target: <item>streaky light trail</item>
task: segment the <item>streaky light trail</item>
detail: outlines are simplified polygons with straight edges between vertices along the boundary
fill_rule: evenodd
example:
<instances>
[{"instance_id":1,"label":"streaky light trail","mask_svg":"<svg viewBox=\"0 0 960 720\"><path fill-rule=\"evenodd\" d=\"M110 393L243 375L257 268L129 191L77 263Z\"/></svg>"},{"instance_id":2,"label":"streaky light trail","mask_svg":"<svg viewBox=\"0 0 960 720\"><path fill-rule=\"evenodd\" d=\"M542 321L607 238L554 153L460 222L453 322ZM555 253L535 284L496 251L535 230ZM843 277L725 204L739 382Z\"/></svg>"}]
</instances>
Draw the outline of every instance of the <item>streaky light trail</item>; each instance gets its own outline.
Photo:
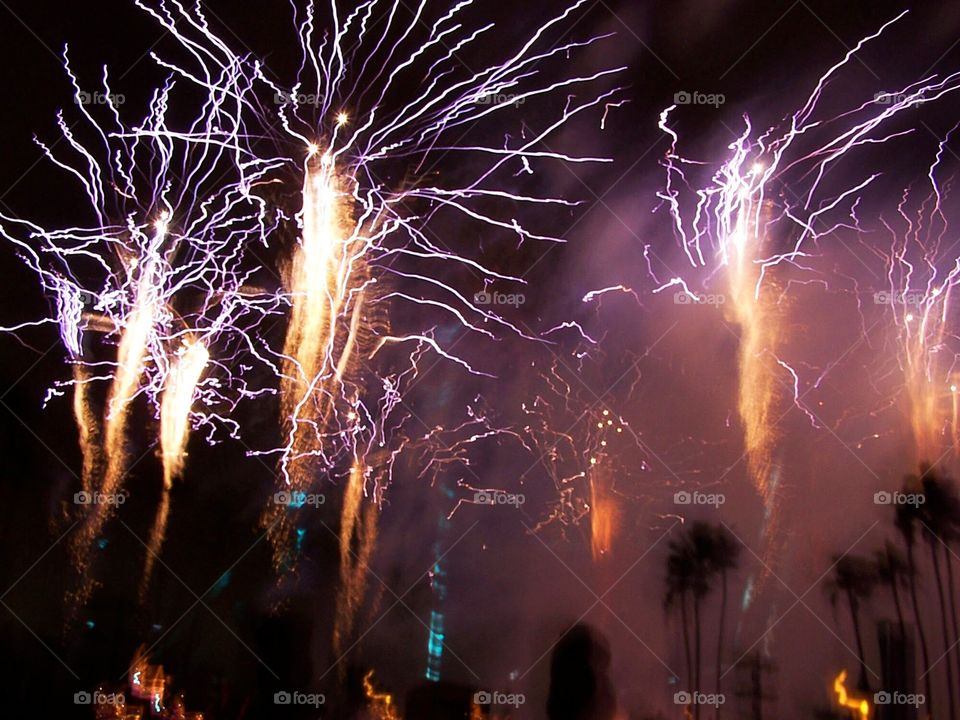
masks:
<instances>
[{"instance_id":1,"label":"streaky light trail","mask_svg":"<svg viewBox=\"0 0 960 720\"><path fill-rule=\"evenodd\" d=\"M252 86L241 98L250 154L284 166L302 190L293 219L298 237L282 286L291 313L283 348L270 351L280 367L282 443L253 453L276 458L281 488L302 492L326 478L355 490L351 467L364 466L364 495L379 500L390 481L399 439L417 435L421 421L405 399L407 388L416 385L424 352L430 352L480 378L493 375L474 359L482 343L449 343L451 323L463 336L494 342L505 334L540 343L550 342L475 297L492 286L521 286L521 276L498 270L471 237L484 233L525 242L561 242L560 238L533 231L515 213L525 208L568 207L578 204L562 198L513 192L514 178L546 170L554 163L608 162L607 158L575 155L544 149L543 141L589 109L608 110L620 89L598 87L623 68L605 68L555 81L543 81L541 65L556 64L607 36L558 42L555 38L588 2L575 0L492 64L487 57L474 69L469 59L498 31L494 22L472 25L473 0L442 9L423 0L407 13L401 3L366 0L343 15L337 5L291 4L299 58L297 75L285 82L275 76L267 61L236 52L212 32L201 11L174 3L138 1L191 55L185 64L157 59L174 74L202 87L240 67ZM291 537L302 516L300 509L274 506L264 516L278 569L294 566ZM548 119L536 130L519 112L534 103ZM507 131L489 135L498 120ZM418 321L399 323L415 310ZM265 132L275 143L255 142ZM378 466L371 456L392 459Z\"/></svg>"},{"instance_id":2,"label":"streaky light trail","mask_svg":"<svg viewBox=\"0 0 960 720\"><path fill-rule=\"evenodd\" d=\"M468 464L463 456L501 433L524 442L520 432L487 424L492 414L467 409L467 420L427 425L415 412L406 395L419 381L430 354L480 379L494 377L484 363L485 344L507 336L546 346L553 339L514 320L477 297L490 289L522 287L521 275L496 269L500 261L477 238L558 244L563 239L531 228L535 210L574 207L577 201L515 190L526 177L568 163L607 163L610 159L546 149L543 141L593 109L604 116L620 104L610 78L624 68L603 68L579 74L568 69L570 56L608 37L562 40L589 1L575 0L515 44L488 42L500 29L471 15L480 5L468 0L443 8L421 0L411 13L398 1L366 0L343 15L338 5L291 4L300 69L286 83L275 77L268 62L216 35L201 9L166 0L134 0L175 42L171 53L149 53L170 78L154 93L147 118L130 126L112 101L97 118L82 103L79 83L67 67L90 139L79 140L61 113L59 127L74 155L62 160L43 145L52 162L81 181L95 222L64 230L46 230L30 222L3 216L3 229L57 305L49 318L9 328L56 322L75 369L74 378L53 389L72 386L84 457L83 487L118 493L133 466L131 420L139 398L146 398L158 422L163 481L161 501L149 544L145 584L165 531L171 484L183 473L189 427L204 427L211 442L221 428L236 439L243 431L236 412L242 402L279 395L280 442L258 438L249 455L274 459L280 490L302 493L326 482L347 486L341 532L344 558L361 525L366 547L350 564L363 571L375 544L377 512L360 519L359 496L380 503L406 444L428 459L419 477ZM278 569L294 568L305 507L273 503L263 515ZM347 567L340 622L346 636L364 584ZM176 91L183 86L201 95L202 103L188 124L170 121L168 110L184 100ZM86 547L100 535L112 509L94 504L82 535ZM116 347L114 358L101 360L85 337L95 331ZM93 384L107 385L102 422ZM271 329L286 322L285 338L278 344ZM562 70L561 79L545 80L547 67ZM111 97L106 69L102 89Z\"/></svg>"},{"instance_id":3,"label":"streaky light trail","mask_svg":"<svg viewBox=\"0 0 960 720\"><path fill-rule=\"evenodd\" d=\"M812 276L817 273L812 259L841 231L859 232L858 203L882 172L851 174L835 171L842 161L854 162L856 154L911 134L913 130L884 130L894 117L960 90L960 74L932 75L902 89L899 93L880 93L849 110L832 117L817 113L829 85L861 50L907 13L900 14L860 41L820 77L804 105L782 125L757 134L746 115L743 130L728 146L729 154L715 171L712 164L688 159L678 153L679 135L668 126L675 104L662 111L659 126L672 140L664 161L667 182L658 195L666 209L684 261L693 276L675 273L665 281L652 269L656 294L672 288L697 302L700 296L692 288L715 283L727 296L728 318L740 329L738 402L748 474L765 506L764 530L765 564L772 567L779 512L778 421L785 412L782 401L790 398L814 426L820 426L814 413L799 400L799 374L781 355L790 275ZM712 172L704 184L698 176Z\"/></svg>"},{"instance_id":4,"label":"streaky light trail","mask_svg":"<svg viewBox=\"0 0 960 720\"><path fill-rule=\"evenodd\" d=\"M241 428L231 416L238 402L274 391L248 384L252 366L264 366L273 377L272 361L251 341L255 327L281 312L282 300L248 283L258 275L244 260L249 243L264 242L276 223L265 204L249 193L271 168L270 162L247 157L238 165L238 120L226 89L212 86L194 120L181 132L170 128L167 109L178 96L172 79L153 91L146 117L137 126L124 122L104 69L101 96L107 99L105 106L88 108L79 82L64 54L79 119L69 124L65 110L57 115L62 141L59 148L37 141L48 160L78 182L90 211L88 220L69 228L47 229L28 220L0 215L0 232L12 243L25 264L35 272L45 293L53 300L52 316L5 329L15 331L29 325L56 324L73 370L73 377L50 389L54 397L71 385L83 459L80 502L83 524L71 543L81 579L75 594L80 606L89 596L94 584L87 552L120 502L127 474L145 455L131 459L130 417L138 398L145 397L157 420L163 479L161 500L146 557L145 585L163 537L169 509L169 489L175 477L180 476L190 427L205 427L210 442L221 428L234 438ZM226 87L241 80L236 71L221 78Z\"/></svg>"}]
</instances>

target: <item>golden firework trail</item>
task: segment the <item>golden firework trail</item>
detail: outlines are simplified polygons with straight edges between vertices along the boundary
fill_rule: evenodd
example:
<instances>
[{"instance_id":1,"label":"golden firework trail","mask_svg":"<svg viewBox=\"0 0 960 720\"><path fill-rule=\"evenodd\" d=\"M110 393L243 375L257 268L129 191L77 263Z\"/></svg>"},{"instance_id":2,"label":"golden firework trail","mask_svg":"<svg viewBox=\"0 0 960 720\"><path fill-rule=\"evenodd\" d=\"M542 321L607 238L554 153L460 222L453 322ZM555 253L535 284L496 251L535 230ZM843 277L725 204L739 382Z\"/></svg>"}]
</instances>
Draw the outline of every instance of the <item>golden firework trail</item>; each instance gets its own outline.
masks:
<instances>
[{"instance_id":1,"label":"golden firework trail","mask_svg":"<svg viewBox=\"0 0 960 720\"><path fill-rule=\"evenodd\" d=\"M357 613L364 599L368 570L376 544L379 514L379 506L374 502L364 504L364 467L359 463L354 463L344 492L339 535L340 551L340 584L338 590L333 638L334 655L341 656L353 630Z\"/></svg>"},{"instance_id":2,"label":"golden firework trail","mask_svg":"<svg viewBox=\"0 0 960 720\"><path fill-rule=\"evenodd\" d=\"M362 400L348 389L352 364L370 330L365 325L365 298L372 284L364 275L363 255L367 245L353 216L353 203L344 179L339 175L331 152L321 153L316 145L311 145L305 165L301 215L301 237L290 267L288 283L292 306L283 354L283 375L280 388L281 423L286 440L280 460L280 473L288 491L301 492L313 485L319 472L329 470L333 463L326 455L336 455L343 423L350 424L357 420L356 405ZM263 518L274 543L275 563L279 569L290 563L289 542L291 524L283 507L273 507ZM355 462L350 472L345 508L356 485L358 472L362 478L362 465ZM332 142L336 142L337 131L348 123L345 114L338 114Z\"/></svg>"},{"instance_id":3,"label":"golden firework trail","mask_svg":"<svg viewBox=\"0 0 960 720\"><path fill-rule=\"evenodd\" d=\"M74 362L73 367L73 412L78 431L78 442L82 457L81 487L83 492L90 493L94 488L95 478L99 471L101 461L100 446L100 430L99 421L91 404L90 389L90 372L81 362Z\"/></svg>"},{"instance_id":4,"label":"golden firework trail","mask_svg":"<svg viewBox=\"0 0 960 720\"><path fill-rule=\"evenodd\" d=\"M134 307L121 332L117 355L117 363L108 397L104 425L104 452L106 465L101 487L103 494L113 494L119 489L125 470L126 460L127 423L131 402L141 386L141 377L148 354L148 345L155 325L158 321L161 302L159 293L160 259L151 256L142 266L134 268L140 272ZM155 253L163 244L167 231L167 219L166 215L157 222L152 246Z\"/></svg>"},{"instance_id":5,"label":"golden firework trail","mask_svg":"<svg viewBox=\"0 0 960 720\"><path fill-rule=\"evenodd\" d=\"M91 496L90 508L80 532L74 538L74 555L78 558L87 552L102 531L107 520L118 505L127 463L127 424L132 402L141 387L141 378L149 352L149 343L158 319L159 259L151 259L132 270L139 273L133 307L121 331L116 363L106 403L102 435L103 472L97 489ZM75 597L80 605L85 603L93 589L93 583L88 562L82 561L80 586ZM165 216L156 222L151 246L155 252L166 240L167 224ZM85 455L94 451L88 449Z\"/></svg>"},{"instance_id":6,"label":"golden firework trail","mask_svg":"<svg viewBox=\"0 0 960 720\"><path fill-rule=\"evenodd\" d=\"M956 448L956 385L951 383L949 371L943 372L938 366L937 352L943 347L948 319L946 313L949 302L950 290L943 292L942 302L934 301L933 306L904 314L900 333L902 366L904 374L909 421L916 453L915 462L935 462L941 458L947 437L951 448Z\"/></svg>"},{"instance_id":7,"label":"golden firework trail","mask_svg":"<svg viewBox=\"0 0 960 720\"><path fill-rule=\"evenodd\" d=\"M619 519L619 511L616 499L609 494L609 490L605 485L605 481L595 474L591 474L590 489L590 508L591 550L594 561L598 561L608 556L612 552L614 538L618 529Z\"/></svg>"},{"instance_id":8,"label":"golden firework trail","mask_svg":"<svg viewBox=\"0 0 960 720\"><path fill-rule=\"evenodd\" d=\"M939 152L928 170L929 194L911 207L912 191L905 191L895 217L883 223L892 238L889 252L879 252L885 263L886 288L874 294L874 302L890 314L895 332L896 355L904 381L905 414L908 419L916 463L936 463L952 452L954 459L960 458L960 428L958 424L960 405L956 356L956 326L953 320L953 296L960 279L960 263L948 241L948 222L936 173L950 136L950 132L939 144Z\"/></svg>"},{"instance_id":9,"label":"golden firework trail","mask_svg":"<svg viewBox=\"0 0 960 720\"><path fill-rule=\"evenodd\" d=\"M603 409L597 420L597 447L594 455L590 457L588 470L591 550L595 563L610 557L613 551L614 542L620 529L622 514L618 497L614 489L614 473L610 459L607 438L623 432L624 422L619 418L612 416L609 410Z\"/></svg>"},{"instance_id":10,"label":"golden firework trail","mask_svg":"<svg viewBox=\"0 0 960 720\"><path fill-rule=\"evenodd\" d=\"M330 154L320 155L314 150L308 158L304 175L301 240L293 259L289 280L292 309L284 349L287 359L281 391L281 411L288 440L288 451L280 461L285 482L296 490L310 484L309 468L304 468L310 456L322 452L319 440L323 435L322 421L328 416L331 405L339 400L339 383L348 367L356 341L357 330L363 307L363 290L359 288L351 298L358 269L356 249L363 242L355 237L349 196L342 188ZM344 306L352 300L351 320L345 324L341 316Z\"/></svg>"},{"instance_id":11,"label":"golden firework trail","mask_svg":"<svg viewBox=\"0 0 960 720\"><path fill-rule=\"evenodd\" d=\"M779 519L779 473L776 456L780 434L779 423L785 413L784 400L792 386L783 379L796 375L780 358L784 333L783 297L774 277L776 268L766 266L767 259L776 253L764 235L771 220L765 185L770 176L763 163L749 160L749 128L734 145L737 149L734 156L717 176L717 244L723 294L709 295L690 291L685 283L678 279L662 286L657 291L673 286L682 288L675 296L684 304L713 302L722 308L727 321L734 324L739 336L737 355L737 411L741 426L747 475L763 504L764 569L753 590L768 576L775 560L777 531Z\"/></svg>"},{"instance_id":12,"label":"golden firework trail","mask_svg":"<svg viewBox=\"0 0 960 720\"><path fill-rule=\"evenodd\" d=\"M160 503L148 544L143 577L141 581L141 594L145 591L150 579L154 562L159 555L166 531L170 504L170 493L174 480L182 474L186 458L186 447L189 436L191 412L198 383L209 360L209 353L203 342L189 337L178 351L167 379L160 406L160 438L163 473L163 485Z\"/></svg>"},{"instance_id":13,"label":"golden firework trail","mask_svg":"<svg viewBox=\"0 0 960 720\"><path fill-rule=\"evenodd\" d=\"M776 456L780 434L779 423L784 413L783 401L786 389L783 378L784 363L780 360L783 316L780 292L770 277L761 285L761 261L769 253L761 231L769 218L752 206L756 199L755 189L746 184L737 191L738 208L735 223L726 242L728 252L726 280L729 302L723 304L725 315L739 330L738 360L737 409L741 424L747 473L763 504L764 568L752 584L753 593L761 588L776 560L780 506L778 491L780 474ZM762 165L754 165L748 178L762 173Z\"/></svg>"},{"instance_id":14,"label":"golden firework trail","mask_svg":"<svg viewBox=\"0 0 960 720\"><path fill-rule=\"evenodd\" d=\"M613 551L613 545L620 527L621 515L619 503L613 489L613 481L610 465L604 454L590 459L590 468L588 475L590 486L590 548L594 562L609 558Z\"/></svg>"},{"instance_id":15,"label":"golden firework trail","mask_svg":"<svg viewBox=\"0 0 960 720\"><path fill-rule=\"evenodd\" d=\"M369 670L363 678L363 686L365 695L368 701L368 708L373 714L374 720L400 720L400 715L393 698L392 694L378 691L373 682L374 670Z\"/></svg>"},{"instance_id":16,"label":"golden firework trail","mask_svg":"<svg viewBox=\"0 0 960 720\"><path fill-rule=\"evenodd\" d=\"M182 473L186 457L186 448L190 427L190 415L197 386L209 359L209 352L201 340L188 339L178 352L168 379L161 401L161 447L164 481L164 486L168 488L172 485L174 479Z\"/></svg>"}]
</instances>

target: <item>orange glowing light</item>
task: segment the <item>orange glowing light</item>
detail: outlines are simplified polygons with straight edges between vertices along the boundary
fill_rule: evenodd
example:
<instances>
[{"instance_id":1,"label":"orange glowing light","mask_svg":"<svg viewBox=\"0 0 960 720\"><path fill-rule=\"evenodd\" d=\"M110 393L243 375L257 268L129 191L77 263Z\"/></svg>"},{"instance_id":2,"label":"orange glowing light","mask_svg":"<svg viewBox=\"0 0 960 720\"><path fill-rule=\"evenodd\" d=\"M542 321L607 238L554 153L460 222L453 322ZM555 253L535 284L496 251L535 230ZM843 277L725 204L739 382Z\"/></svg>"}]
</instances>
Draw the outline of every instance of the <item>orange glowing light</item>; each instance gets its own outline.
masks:
<instances>
[{"instance_id":1,"label":"orange glowing light","mask_svg":"<svg viewBox=\"0 0 960 720\"><path fill-rule=\"evenodd\" d=\"M610 473L606 463L595 464L596 457L592 461L594 466L590 473L590 511L591 533L591 550L594 561L599 561L611 553L615 536L619 525L620 513L612 486Z\"/></svg>"},{"instance_id":2,"label":"orange glowing light","mask_svg":"<svg viewBox=\"0 0 960 720\"><path fill-rule=\"evenodd\" d=\"M373 711L376 720L399 720L399 715L396 708L391 694L377 692L372 680L374 672L370 669L364 677L363 681L364 691L365 695L370 702L369 708Z\"/></svg>"},{"instance_id":3,"label":"orange glowing light","mask_svg":"<svg viewBox=\"0 0 960 720\"><path fill-rule=\"evenodd\" d=\"M354 626L357 613L362 604L366 588L367 572L376 544L378 526L379 508L374 501L364 506L365 467L359 462L354 462L344 492L341 516L340 545L340 584L337 596L333 643L335 653L341 655Z\"/></svg>"},{"instance_id":4,"label":"orange glowing light","mask_svg":"<svg viewBox=\"0 0 960 720\"><path fill-rule=\"evenodd\" d=\"M833 682L833 690L836 695L838 704L842 707L852 710L858 713L860 720L869 720L870 712L870 705L867 699L859 698L861 699L851 697L846 688L847 671L843 670L837 675Z\"/></svg>"}]
</instances>

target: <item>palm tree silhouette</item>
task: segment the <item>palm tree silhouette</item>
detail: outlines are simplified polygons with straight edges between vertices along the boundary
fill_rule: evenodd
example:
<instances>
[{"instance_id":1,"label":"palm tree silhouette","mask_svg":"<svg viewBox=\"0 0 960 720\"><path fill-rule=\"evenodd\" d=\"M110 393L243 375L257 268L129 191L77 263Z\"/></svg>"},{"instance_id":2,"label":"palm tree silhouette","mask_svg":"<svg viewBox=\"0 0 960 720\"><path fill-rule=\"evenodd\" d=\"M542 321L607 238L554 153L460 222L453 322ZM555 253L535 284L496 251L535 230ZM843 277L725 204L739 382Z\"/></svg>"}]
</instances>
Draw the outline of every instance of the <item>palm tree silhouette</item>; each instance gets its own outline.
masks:
<instances>
[{"instance_id":1,"label":"palm tree silhouette","mask_svg":"<svg viewBox=\"0 0 960 720\"><path fill-rule=\"evenodd\" d=\"M911 603L920 644L924 669L931 668L928 645L922 619L922 613L917 593L918 574L915 554L916 540L916 526L921 522L919 508L919 504L897 503L894 507L894 525L902 539L906 550L907 570L907 579L909 584ZM934 705L931 672L925 672L923 676L927 700L926 709L928 717L932 715L932 709ZM903 494L922 492L917 476L906 476L903 488Z\"/></svg>"},{"instance_id":2,"label":"palm tree silhouette","mask_svg":"<svg viewBox=\"0 0 960 720\"><path fill-rule=\"evenodd\" d=\"M716 685L719 695L721 684L721 671L727 599L728 572L737 566L740 546L726 527L699 521L693 523L668 545L665 607L669 610L678 607L681 616L687 672L694 692L699 692L701 688L702 648L701 602L709 593L716 577L720 575L722 588L717 650ZM693 614L693 649L690 642L690 610ZM700 708L696 704L693 710L695 718L699 718Z\"/></svg>"},{"instance_id":3,"label":"palm tree silhouette","mask_svg":"<svg viewBox=\"0 0 960 720\"><path fill-rule=\"evenodd\" d=\"M861 604L870 598L877 581L876 569L871 559L849 554L834 558L833 574L827 581L826 588L829 594L831 604L835 607L841 597L846 598L854 631L860 668L858 684L858 689L865 693L870 691L865 660L865 654L860 623L860 614Z\"/></svg>"},{"instance_id":4,"label":"palm tree silhouette","mask_svg":"<svg viewBox=\"0 0 960 720\"><path fill-rule=\"evenodd\" d=\"M949 480L940 477L931 466L922 463L919 481L924 501L919 507L918 515L922 528L922 535L930 551L937 586L947 665L947 685L951 720L955 719L954 661L957 651L957 636L956 603L953 586L953 573L949 544L956 536L956 528L960 517L957 500ZM944 592L943 572L940 559L941 553L944 557L948 576L950 610L948 615L948 602ZM960 671L960 658L956 667ZM948 640L952 631L953 641Z\"/></svg>"},{"instance_id":5,"label":"palm tree silhouette","mask_svg":"<svg viewBox=\"0 0 960 720\"><path fill-rule=\"evenodd\" d=\"M716 666L715 691L718 696L722 693L722 661L728 594L728 573L738 566L741 547L733 535L725 525L713 526L713 540L710 557L710 562L714 571L719 573L721 581L721 597L719 615ZM722 704L716 704L716 715L719 719Z\"/></svg>"},{"instance_id":6,"label":"palm tree silhouette","mask_svg":"<svg viewBox=\"0 0 960 720\"><path fill-rule=\"evenodd\" d=\"M692 601L694 618L695 642L694 669L695 673L694 684L698 691L702 689L701 677L702 661L702 644L701 601L710 592L716 571L712 561L715 542L715 535L713 527L707 523L698 521L691 525L688 532L688 539L692 554L694 571L694 581L692 589ZM695 717L699 718L699 712L695 710Z\"/></svg>"},{"instance_id":7,"label":"palm tree silhouette","mask_svg":"<svg viewBox=\"0 0 960 720\"><path fill-rule=\"evenodd\" d=\"M667 611L679 609L682 629L684 653L688 682L694 685L693 661L690 642L690 625L688 612L688 597L692 593L696 575L694 554L686 534L682 533L679 539L670 540L666 564L666 590L664 606Z\"/></svg>"},{"instance_id":8,"label":"palm tree silhouette","mask_svg":"<svg viewBox=\"0 0 960 720\"><path fill-rule=\"evenodd\" d=\"M897 547L891 541L887 540L882 549L876 551L874 555L874 563L878 582L890 590L897 615L899 630L901 639L906 639L906 624L900 595L900 591L909 587L911 571L906 559Z\"/></svg>"}]
</instances>

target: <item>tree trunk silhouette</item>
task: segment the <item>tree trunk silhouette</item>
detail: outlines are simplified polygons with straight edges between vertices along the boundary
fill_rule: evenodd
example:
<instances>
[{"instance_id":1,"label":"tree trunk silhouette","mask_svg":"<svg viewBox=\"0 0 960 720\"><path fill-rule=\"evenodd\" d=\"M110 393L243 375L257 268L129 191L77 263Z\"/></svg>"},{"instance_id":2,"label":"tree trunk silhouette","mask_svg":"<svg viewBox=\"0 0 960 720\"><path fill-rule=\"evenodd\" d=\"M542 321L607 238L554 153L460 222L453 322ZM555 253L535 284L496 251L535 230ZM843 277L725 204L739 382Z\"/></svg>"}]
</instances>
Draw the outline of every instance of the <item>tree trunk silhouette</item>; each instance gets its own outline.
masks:
<instances>
[{"instance_id":1,"label":"tree trunk silhouette","mask_svg":"<svg viewBox=\"0 0 960 720\"><path fill-rule=\"evenodd\" d=\"M726 614L728 590L727 583L727 572L725 568L721 572L721 596L720 613L718 627L717 656L716 654L716 671L715 692L718 698L722 691L722 660ZM719 720L721 709L723 703L717 702L715 716Z\"/></svg>"},{"instance_id":2,"label":"tree trunk silhouette","mask_svg":"<svg viewBox=\"0 0 960 720\"><path fill-rule=\"evenodd\" d=\"M702 635L700 617L700 599L695 593L694 598L695 643L695 677L694 682L695 690L698 694L701 689L701 645ZM694 716L695 720L700 720L700 703L695 701L694 706Z\"/></svg>"},{"instance_id":3,"label":"tree trunk silhouette","mask_svg":"<svg viewBox=\"0 0 960 720\"><path fill-rule=\"evenodd\" d=\"M924 668L930 668L929 652L925 632L923 628L920 606L917 598L916 575L916 566L913 541L905 540L909 577L910 594L918 636L919 637ZM923 676L926 694L926 714L929 719L933 714L932 676L928 671Z\"/></svg>"},{"instance_id":4,"label":"tree trunk silhouette","mask_svg":"<svg viewBox=\"0 0 960 720\"><path fill-rule=\"evenodd\" d=\"M952 627L952 645L955 656L954 661L957 674L957 687L960 687L960 632L958 632L958 627L956 601L956 596L954 586L954 578L952 557L952 553L947 545L943 543L943 553L946 564Z\"/></svg>"},{"instance_id":5,"label":"tree trunk silhouette","mask_svg":"<svg viewBox=\"0 0 960 720\"><path fill-rule=\"evenodd\" d=\"M930 547L938 593L941 615L942 629L944 638L945 652L947 664L947 681L949 712L950 719L955 720L955 692L953 679L953 654L949 646L949 629L946 603L943 586L942 572L936 546L937 539L931 539L928 543Z\"/></svg>"},{"instance_id":6,"label":"tree trunk silhouette","mask_svg":"<svg viewBox=\"0 0 960 720\"><path fill-rule=\"evenodd\" d=\"M897 577L894 577L891 587L894 604L898 620L898 624L901 638L905 641L906 639L906 627L903 610L899 593L898 583L899 581Z\"/></svg>"},{"instance_id":7,"label":"tree trunk silhouette","mask_svg":"<svg viewBox=\"0 0 960 720\"><path fill-rule=\"evenodd\" d=\"M683 633L685 657L687 669L687 678L690 685L694 685L693 660L690 640L689 623L686 595L680 597L681 609L681 618Z\"/></svg>"},{"instance_id":8,"label":"tree trunk silhouette","mask_svg":"<svg viewBox=\"0 0 960 720\"><path fill-rule=\"evenodd\" d=\"M859 603L852 591L847 591L848 602L856 640L859 664L860 668L859 673L858 689L864 692L869 692L869 685L865 660L865 654L859 620Z\"/></svg>"}]
</instances>

